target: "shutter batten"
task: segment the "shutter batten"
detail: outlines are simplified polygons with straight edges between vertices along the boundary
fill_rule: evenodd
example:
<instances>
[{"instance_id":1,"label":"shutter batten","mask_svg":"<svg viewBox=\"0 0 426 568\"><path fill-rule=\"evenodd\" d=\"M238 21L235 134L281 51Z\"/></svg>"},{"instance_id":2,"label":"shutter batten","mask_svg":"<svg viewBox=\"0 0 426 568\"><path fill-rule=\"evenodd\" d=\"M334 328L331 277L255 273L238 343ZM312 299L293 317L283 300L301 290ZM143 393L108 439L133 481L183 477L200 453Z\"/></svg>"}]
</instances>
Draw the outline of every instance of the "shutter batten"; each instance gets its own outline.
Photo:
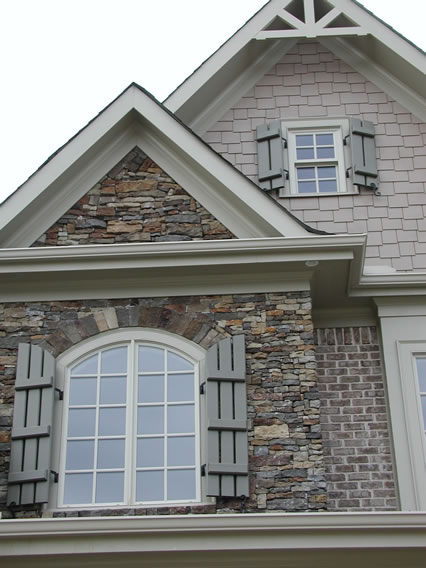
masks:
<instances>
[{"instance_id":1,"label":"shutter batten","mask_svg":"<svg viewBox=\"0 0 426 568\"><path fill-rule=\"evenodd\" d=\"M265 190L279 189L284 188L285 184L284 171L284 159L281 126L281 121L275 121L268 124L263 124L258 126L256 132L256 137L258 145L258 177L260 187Z\"/></svg>"},{"instance_id":2,"label":"shutter batten","mask_svg":"<svg viewBox=\"0 0 426 568\"><path fill-rule=\"evenodd\" d=\"M227 338L210 348L207 354L207 372L208 446L208 462L207 466L208 484L207 494L213 496L235 496L248 495L248 455L247 410L245 372L245 354L244 335Z\"/></svg>"},{"instance_id":3,"label":"shutter batten","mask_svg":"<svg viewBox=\"0 0 426 568\"><path fill-rule=\"evenodd\" d=\"M55 361L51 354L37 346L26 344L19 344L18 354L14 416L13 420L11 452L8 494L7 504L23 505L43 503L48 502L50 457L51 449L51 433L54 396L53 381Z\"/></svg>"},{"instance_id":4,"label":"shutter batten","mask_svg":"<svg viewBox=\"0 0 426 568\"><path fill-rule=\"evenodd\" d=\"M377 187L378 172L376 162L376 154L374 125L372 122L355 118L350 118L350 134L352 159L353 179L353 184L369 187L373 185Z\"/></svg>"}]
</instances>

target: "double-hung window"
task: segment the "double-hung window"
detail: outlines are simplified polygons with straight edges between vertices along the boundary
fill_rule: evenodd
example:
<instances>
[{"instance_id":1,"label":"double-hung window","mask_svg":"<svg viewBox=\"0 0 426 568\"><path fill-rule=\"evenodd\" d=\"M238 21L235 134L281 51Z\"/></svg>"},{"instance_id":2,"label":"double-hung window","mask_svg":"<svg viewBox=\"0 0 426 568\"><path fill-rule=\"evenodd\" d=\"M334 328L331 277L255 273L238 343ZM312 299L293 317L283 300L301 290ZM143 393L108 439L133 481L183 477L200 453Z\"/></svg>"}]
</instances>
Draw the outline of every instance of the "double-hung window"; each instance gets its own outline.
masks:
<instances>
[{"instance_id":1,"label":"double-hung window","mask_svg":"<svg viewBox=\"0 0 426 568\"><path fill-rule=\"evenodd\" d=\"M290 188L290 192L295 195L334 194L347 191L347 186L342 128L342 124L337 123L314 127L303 122L298 122L297 126L287 125L288 165Z\"/></svg>"}]
</instances>

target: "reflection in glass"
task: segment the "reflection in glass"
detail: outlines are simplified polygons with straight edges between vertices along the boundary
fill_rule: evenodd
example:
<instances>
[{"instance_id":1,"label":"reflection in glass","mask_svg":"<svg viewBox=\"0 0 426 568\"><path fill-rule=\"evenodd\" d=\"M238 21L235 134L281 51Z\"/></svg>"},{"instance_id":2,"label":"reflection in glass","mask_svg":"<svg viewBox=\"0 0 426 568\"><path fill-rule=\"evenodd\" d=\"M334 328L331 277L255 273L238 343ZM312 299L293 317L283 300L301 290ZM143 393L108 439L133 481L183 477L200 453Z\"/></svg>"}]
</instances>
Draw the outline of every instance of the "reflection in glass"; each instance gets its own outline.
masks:
<instances>
[{"instance_id":1,"label":"reflection in glass","mask_svg":"<svg viewBox=\"0 0 426 568\"><path fill-rule=\"evenodd\" d=\"M334 152L334 148L332 147L320 147L318 148L317 149L317 158L320 159L331 159L335 157Z\"/></svg>"},{"instance_id":2,"label":"reflection in glass","mask_svg":"<svg viewBox=\"0 0 426 568\"><path fill-rule=\"evenodd\" d=\"M192 435L187 437L168 437L168 466L184 466L195 465L195 439Z\"/></svg>"},{"instance_id":3,"label":"reflection in glass","mask_svg":"<svg viewBox=\"0 0 426 568\"><path fill-rule=\"evenodd\" d=\"M181 356L169 351L168 354L168 372L178 371L193 370L193 364L189 361Z\"/></svg>"},{"instance_id":4,"label":"reflection in glass","mask_svg":"<svg viewBox=\"0 0 426 568\"><path fill-rule=\"evenodd\" d=\"M164 434L164 406L148 406L146 407L138 407L138 434Z\"/></svg>"},{"instance_id":5,"label":"reflection in glass","mask_svg":"<svg viewBox=\"0 0 426 568\"><path fill-rule=\"evenodd\" d=\"M333 134L329 133L325 133L321 134L316 134L316 144L322 146L332 146L334 145Z\"/></svg>"},{"instance_id":6,"label":"reflection in glass","mask_svg":"<svg viewBox=\"0 0 426 568\"><path fill-rule=\"evenodd\" d=\"M145 375L139 376L138 383L138 402L144 403L149 402L164 402L164 375Z\"/></svg>"},{"instance_id":7,"label":"reflection in glass","mask_svg":"<svg viewBox=\"0 0 426 568\"><path fill-rule=\"evenodd\" d=\"M70 409L68 419L68 436L73 437L83 437L94 436L95 432L96 412L95 408L87 409L82 409Z\"/></svg>"},{"instance_id":8,"label":"reflection in glass","mask_svg":"<svg viewBox=\"0 0 426 568\"><path fill-rule=\"evenodd\" d=\"M160 501L164 500L164 473L162 469L161 471L141 471L136 473L136 501Z\"/></svg>"},{"instance_id":9,"label":"reflection in glass","mask_svg":"<svg viewBox=\"0 0 426 568\"><path fill-rule=\"evenodd\" d=\"M300 160L311 160L315 158L314 152L314 148L298 148L296 149L297 159Z\"/></svg>"},{"instance_id":10,"label":"reflection in glass","mask_svg":"<svg viewBox=\"0 0 426 568\"><path fill-rule=\"evenodd\" d=\"M124 494L124 472L102 472L97 474L96 479L96 494L95 503L119 503L123 502Z\"/></svg>"},{"instance_id":11,"label":"reflection in glass","mask_svg":"<svg viewBox=\"0 0 426 568\"><path fill-rule=\"evenodd\" d=\"M99 411L99 436L118 435L125 435L125 428L126 410L123 406L123 408L101 408Z\"/></svg>"},{"instance_id":12,"label":"reflection in glass","mask_svg":"<svg viewBox=\"0 0 426 568\"><path fill-rule=\"evenodd\" d=\"M83 474L65 474L64 493L64 505L87 504L92 502L92 497L93 473L85 473Z\"/></svg>"},{"instance_id":13,"label":"reflection in glass","mask_svg":"<svg viewBox=\"0 0 426 568\"><path fill-rule=\"evenodd\" d=\"M195 489L196 485L195 480L195 472L192 468L187 470L169 470L167 476L168 499L173 500L186 500L195 498Z\"/></svg>"},{"instance_id":14,"label":"reflection in glass","mask_svg":"<svg viewBox=\"0 0 426 568\"><path fill-rule=\"evenodd\" d=\"M102 440L104 439L98 441L97 468L101 469L124 468L125 452L125 439L110 439Z\"/></svg>"},{"instance_id":15,"label":"reflection in glass","mask_svg":"<svg viewBox=\"0 0 426 568\"><path fill-rule=\"evenodd\" d=\"M70 385L70 398L69 405L96 405L97 389L97 378L71 378Z\"/></svg>"},{"instance_id":16,"label":"reflection in glass","mask_svg":"<svg viewBox=\"0 0 426 568\"><path fill-rule=\"evenodd\" d=\"M320 180L319 183L319 191L322 192L337 192L337 184L336 180L323 180L325 181Z\"/></svg>"},{"instance_id":17,"label":"reflection in glass","mask_svg":"<svg viewBox=\"0 0 426 568\"><path fill-rule=\"evenodd\" d=\"M137 440L137 467L164 467L164 437L160 438L143 438Z\"/></svg>"},{"instance_id":18,"label":"reflection in glass","mask_svg":"<svg viewBox=\"0 0 426 568\"><path fill-rule=\"evenodd\" d=\"M334 166L321 166L319 167L318 168L318 177L321 178L336 178L336 167Z\"/></svg>"},{"instance_id":19,"label":"reflection in glass","mask_svg":"<svg viewBox=\"0 0 426 568\"><path fill-rule=\"evenodd\" d=\"M168 406L168 433L190 433L194 432L195 423L194 422L194 404L188 405L184 405Z\"/></svg>"},{"instance_id":20,"label":"reflection in glass","mask_svg":"<svg viewBox=\"0 0 426 568\"><path fill-rule=\"evenodd\" d=\"M309 134L298 134L300 135L296 135L296 145L297 147L304 146L312 146L313 144L313 135Z\"/></svg>"},{"instance_id":21,"label":"reflection in glass","mask_svg":"<svg viewBox=\"0 0 426 568\"><path fill-rule=\"evenodd\" d=\"M70 440L67 445L66 460L66 470L80 470L93 469L94 461L94 440Z\"/></svg>"},{"instance_id":22,"label":"reflection in glass","mask_svg":"<svg viewBox=\"0 0 426 568\"><path fill-rule=\"evenodd\" d=\"M315 168L313 167L300 167L302 168L297 168L297 175L298 179L315 179Z\"/></svg>"},{"instance_id":23,"label":"reflection in glass","mask_svg":"<svg viewBox=\"0 0 426 568\"><path fill-rule=\"evenodd\" d=\"M418 357L416 358L417 370L419 387L419 391L422 393L426 393L426 358L422 357Z\"/></svg>"},{"instance_id":24,"label":"reflection in glass","mask_svg":"<svg viewBox=\"0 0 426 568\"><path fill-rule=\"evenodd\" d=\"M107 374L116 373L126 373L127 369L127 347L117 347L110 349L106 350L101 353L101 374L109 373Z\"/></svg>"},{"instance_id":25,"label":"reflection in glass","mask_svg":"<svg viewBox=\"0 0 426 568\"><path fill-rule=\"evenodd\" d=\"M144 346L139 346L138 353L139 368L139 372L157 372L164 371L164 350L159 348Z\"/></svg>"},{"instance_id":26,"label":"reflection in glass","mask_svg":"<svg viewBox=\"0 0 426 568\"><path fill-rule=\"evenodd\" d=\"M98 355L96 354L86 359L80 363L74 366L71 370L72 375L96 374L98 370Z\"/></svg>"},{"instance_id":27,"label":"reflection in glass","mask_svg":"<svg viewBox=\"0 0 426 568\"><path fill-rule=\"evenodd\" d=\"M316 192L316 185L315 181L309 181L305 182L299 181L298 183L298 187L299 193L311 193Z\"/></svg>"},{"instance_id":28,"label":"reflection in glass","mask_svg":"<svg viewBox=\"0 0 426 568\"><path fill-rule=\"evenodd\" d=\"M100 390L100 404L111 404L126 403L126 375L121 377L101 377Z\"/></svg>"},{"instance_id":29,"label":"reflection in glass","mask_svg":"<svg viewBox=\"0 0 426 568\"><path fill-rule=\"evenodd\" d=\"M194 374L180 374L176 375L170 374L168 377L168 394L167 398L169 402L190 401L194 400Z\"/></svg>"}]
</instances>

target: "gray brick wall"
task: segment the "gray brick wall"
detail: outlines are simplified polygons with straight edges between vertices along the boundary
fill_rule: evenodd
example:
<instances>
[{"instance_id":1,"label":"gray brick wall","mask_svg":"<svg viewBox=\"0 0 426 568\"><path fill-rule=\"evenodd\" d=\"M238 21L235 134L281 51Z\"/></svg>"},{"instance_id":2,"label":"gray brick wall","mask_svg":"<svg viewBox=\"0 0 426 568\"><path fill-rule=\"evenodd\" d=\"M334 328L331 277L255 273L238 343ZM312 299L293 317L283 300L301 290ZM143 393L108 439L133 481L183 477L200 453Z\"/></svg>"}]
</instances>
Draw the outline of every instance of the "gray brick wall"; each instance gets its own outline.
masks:
<instances>
[{"instance_id":1,"label":"gray brick wall","mask_svg":"<svg viewBox=\"0 0 426 568\"><path fill-rule=\"evenodd\" d=\"M390 444L390 438L384 390L384 381L377 336L376 327L355 327L351 328L322 329L316 330L317 352L317 367L321 405L321 426L324 442L324 449L329 502L329 511L354 511L367 510L384 511L397 509Z\"/></svg>"}]
</instances>

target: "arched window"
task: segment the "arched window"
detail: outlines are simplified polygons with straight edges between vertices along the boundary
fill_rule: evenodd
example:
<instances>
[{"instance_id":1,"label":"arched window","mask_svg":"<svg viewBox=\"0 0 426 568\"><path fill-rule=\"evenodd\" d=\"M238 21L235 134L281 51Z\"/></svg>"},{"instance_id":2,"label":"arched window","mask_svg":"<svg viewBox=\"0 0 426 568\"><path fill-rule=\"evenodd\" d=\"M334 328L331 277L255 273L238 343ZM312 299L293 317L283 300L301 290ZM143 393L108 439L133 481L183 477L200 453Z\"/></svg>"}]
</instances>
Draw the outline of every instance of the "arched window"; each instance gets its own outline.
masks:
<instances>
[{"instance_id":1,"label":"arched window","mask_svg":"<svg viewBox=\"0 0 426 568\"><path fill-rule=\"evenodd\" d=\"M112 334L110 342L102 336L102 346L98 347L100 337L90 346L82 346L61 361L64 371L64 396L63 433L60 453L58 506L105 506L194 502L200 500L200 442L199 365L205 351L180 339L178 347L173 336L173 346L168 343L168 333L144 332ZM91 349L80 356L81 349Z\"/></svg>"}]
</instances>

